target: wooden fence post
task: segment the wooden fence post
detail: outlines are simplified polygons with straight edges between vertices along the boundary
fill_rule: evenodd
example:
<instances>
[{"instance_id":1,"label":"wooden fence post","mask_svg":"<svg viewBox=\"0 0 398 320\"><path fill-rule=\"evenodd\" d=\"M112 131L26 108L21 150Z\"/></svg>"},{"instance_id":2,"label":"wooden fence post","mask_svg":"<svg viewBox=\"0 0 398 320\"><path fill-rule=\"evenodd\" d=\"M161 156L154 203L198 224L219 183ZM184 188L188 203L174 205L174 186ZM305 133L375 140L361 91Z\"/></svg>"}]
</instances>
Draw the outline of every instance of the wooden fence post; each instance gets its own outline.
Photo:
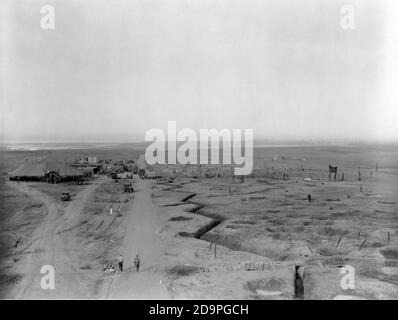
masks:
<instances>
[{"instance_id":1,"label":"wooden fence post","mask_svg":"<svg viewBox=\"0 0 398 320\"><path fill-rule=\"evenodd\" d=\"M336 249L338 247L342 239L341 237L340 237L336 246Z\"/></svg>"}]
</instances>

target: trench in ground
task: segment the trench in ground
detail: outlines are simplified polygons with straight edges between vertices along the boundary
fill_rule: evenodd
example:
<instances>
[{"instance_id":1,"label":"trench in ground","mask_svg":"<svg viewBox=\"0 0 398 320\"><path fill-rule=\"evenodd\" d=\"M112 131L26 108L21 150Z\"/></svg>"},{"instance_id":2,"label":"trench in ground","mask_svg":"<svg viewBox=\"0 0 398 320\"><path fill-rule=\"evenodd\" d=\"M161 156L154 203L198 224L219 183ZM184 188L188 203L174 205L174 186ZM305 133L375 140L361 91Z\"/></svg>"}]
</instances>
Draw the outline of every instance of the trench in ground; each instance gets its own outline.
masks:
<instances>
[{"instance_id":1,"label":"trench in ground","mask_svg":"<svg viewBox=\"0 0 398 320\"><path fill-rule=\"evenodd\" d=\"M185 237L193 237L198 239L202 239L203 234L204 235L210 231L215 228L222 222L226 219L220 215L212 214L207 212L201 211L206 206L197 202L189 201L198 194L192 193L187 196L181 200L181 202L191 204L195 206L184 211L188 212L201 215L207 217L211 219L211 221L194 232L193 233L185 232L179 232L178 235ZM208 241L204 239L203 240Z\"/></svg>"},{"instance_id":2,"label":"trench in ground","mask_svg":"<svg viewBox=\"0 0 398 320\"><path fill-rule=\"evenodd\" d=\"M182 199L183 204L184 203L193 205L193 207L185 210L187 212L197 214L211 219L211 221L194 232L179 232L178 235L184 237L191 237L212 243L216 244L221 245L231 250L238 251L243 251L257 254L259 253L242 248L241 240L230 236L219 236L216 234L208 233L211 231L227 219L223 216L219 214L209 212L205 210L206 205L191 200L198 194L192 193Z\"/></svg>"},{"instance_id":3,"label":"trench in ground","mask_svg":"<svg viewBox=\"0 0 398 320\"><path fill-rule=\"evenodd\" d=\"M183 203L187 203L193 205L193 208L186 209L185 211L207 217L211 219L211 221L194 232L179 232L178 235L184 237L191 237L212 243L216 244L221 245L231 250L241 250L241 245L239 239L233 239L230 237L220 237L208 233L214 229L224 221L227 219L224 216L203 210L207 206L205 205L191 200L198 194L196 193L192 193L187 196L180 201Z\"/></svg>"}]
</instances>

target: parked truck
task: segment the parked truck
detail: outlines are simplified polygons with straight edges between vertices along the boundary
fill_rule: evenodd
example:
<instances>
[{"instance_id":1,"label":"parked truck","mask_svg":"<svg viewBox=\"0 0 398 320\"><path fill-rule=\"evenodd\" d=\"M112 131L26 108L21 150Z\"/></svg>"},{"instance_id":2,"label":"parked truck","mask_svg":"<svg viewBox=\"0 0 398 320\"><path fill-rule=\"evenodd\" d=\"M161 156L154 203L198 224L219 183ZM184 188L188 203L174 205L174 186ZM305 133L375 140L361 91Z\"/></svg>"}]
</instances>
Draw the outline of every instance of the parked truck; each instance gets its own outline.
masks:
<instances>
[{"instance_id":1,"label":"parked truck","mask_svg":"<svg viewBox=\"0 0 398 320\"><path fill-rule=\"evenodd\" d=\"M144 169L139 169L139 173L138 171L139 176L141 179L145 178L146 172L146 170Z\"/></svg>"},{"instance_id":2,"label":"parked truck","mask_svg":"<svg viewBox=\"0 0 398 320\"><path fill-rule=\"evenodd\" d=\"M62 192L61 199L63 201L70 201L71 199L70 193L66 192L64 192L63 194Z\"/></svg>"},{"instance_id":3,"label":"parked truck","mask_svg":"<svg viewBox=\"0 0 398 320\"><path fill-rule=\"evenodd\" d=\"M111 174L110 172L110 177L115 180L119 179L118 178L117 173L116 172L112 172Z\"/></svg>"},{"instance_id":4,"label":"parked truck","mask_svg":"<svg viewBox=\"0 0 398 320\"><path fill-rule=\"evenodd\" d=\"M131 183L127 184L124 184L124 192L129 193L135 192L134 191L134 189Z\"/></svg>"}]
</instances>

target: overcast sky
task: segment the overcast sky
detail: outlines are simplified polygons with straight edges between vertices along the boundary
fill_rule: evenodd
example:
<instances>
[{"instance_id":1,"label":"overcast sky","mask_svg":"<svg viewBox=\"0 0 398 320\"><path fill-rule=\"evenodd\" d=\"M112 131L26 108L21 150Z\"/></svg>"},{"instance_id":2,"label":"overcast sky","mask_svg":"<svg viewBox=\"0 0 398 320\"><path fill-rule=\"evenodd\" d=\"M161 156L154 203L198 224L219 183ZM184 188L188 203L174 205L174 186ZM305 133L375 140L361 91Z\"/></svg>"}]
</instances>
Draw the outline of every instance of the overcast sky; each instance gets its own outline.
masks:
<instances>
[{"instance_id":1,"label":"overcast sky","mask_svg":"<svg viewBox=\"0 0 398 320\"><path fill-rule=\"evenodd\" d=\"M398 68L398 38L395 33L392 6L395 1L365 0L361 1L277 0L218 0L60 1L6 0L2 2L1 33L1 141L142 141L149 128L166 128L168 120L175 120L179 129L187 127L197 130L201 128L254 128L254 139L325 139L398 140L398 101L396 93ZM43 30L40 26L40 9L45 3L55 7L55 30ZM345 4L353 4L355 11L355 30L341 29L341 7Z\"/></svg>"}]
</instances>

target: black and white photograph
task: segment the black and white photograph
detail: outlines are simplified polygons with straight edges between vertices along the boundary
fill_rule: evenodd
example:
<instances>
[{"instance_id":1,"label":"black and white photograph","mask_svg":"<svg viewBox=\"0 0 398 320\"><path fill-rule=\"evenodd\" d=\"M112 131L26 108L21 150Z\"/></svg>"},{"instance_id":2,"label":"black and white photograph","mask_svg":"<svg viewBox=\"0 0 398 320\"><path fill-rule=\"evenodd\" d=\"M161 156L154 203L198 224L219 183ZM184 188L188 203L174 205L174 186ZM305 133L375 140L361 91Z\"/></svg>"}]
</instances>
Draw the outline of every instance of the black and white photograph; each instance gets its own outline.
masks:
<instances>
[{"instance_id":1,"label":"black and white photograph","mask_svg":"<svg viewBox=\"0 0 398 320\"><path fill-rule=\"evenodd\" d=\"M144 309L145 315L162 315L182 318L187 315L248 315L252 300L398 300L398 1L388 0L0 0L0 300L157 300ZM183 307L166 307L164 300L203 301Z\"/></svg>"}]
</instances>

